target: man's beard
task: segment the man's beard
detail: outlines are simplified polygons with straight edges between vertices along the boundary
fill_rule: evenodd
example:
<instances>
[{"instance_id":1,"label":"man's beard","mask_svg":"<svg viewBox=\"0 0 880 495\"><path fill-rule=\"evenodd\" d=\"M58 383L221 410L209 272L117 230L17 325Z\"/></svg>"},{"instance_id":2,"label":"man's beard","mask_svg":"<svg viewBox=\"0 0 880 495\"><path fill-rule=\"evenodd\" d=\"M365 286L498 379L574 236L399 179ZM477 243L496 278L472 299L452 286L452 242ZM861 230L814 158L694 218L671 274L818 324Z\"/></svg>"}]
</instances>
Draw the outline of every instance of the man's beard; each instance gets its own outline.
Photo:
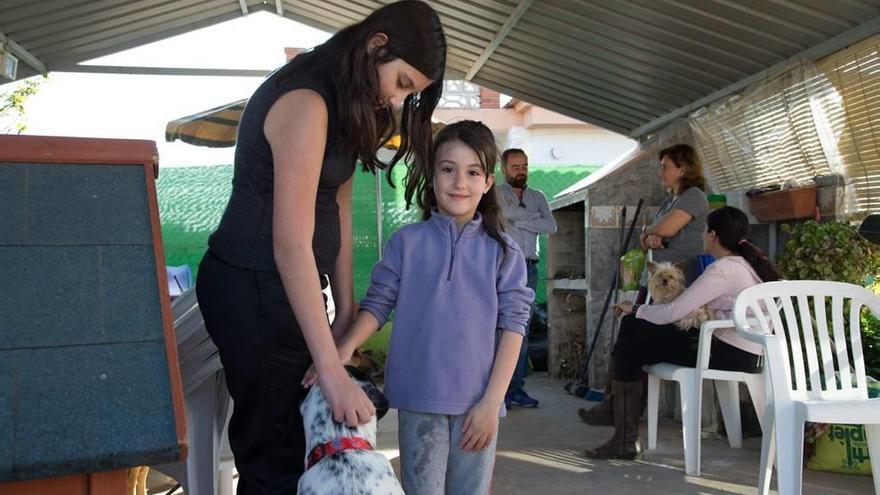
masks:
<instances>
[{"instance_id":1,"label":"man's beard","mask_svg":"<svg viewBox=\"0 0 880 495\"><path fill-rule=\"evenodd\" d=\"M527 181L527 176L523 174L511 177L507 177L507 181L510 186L516 188L525 188Z\"/></svg>"}]
</instances>

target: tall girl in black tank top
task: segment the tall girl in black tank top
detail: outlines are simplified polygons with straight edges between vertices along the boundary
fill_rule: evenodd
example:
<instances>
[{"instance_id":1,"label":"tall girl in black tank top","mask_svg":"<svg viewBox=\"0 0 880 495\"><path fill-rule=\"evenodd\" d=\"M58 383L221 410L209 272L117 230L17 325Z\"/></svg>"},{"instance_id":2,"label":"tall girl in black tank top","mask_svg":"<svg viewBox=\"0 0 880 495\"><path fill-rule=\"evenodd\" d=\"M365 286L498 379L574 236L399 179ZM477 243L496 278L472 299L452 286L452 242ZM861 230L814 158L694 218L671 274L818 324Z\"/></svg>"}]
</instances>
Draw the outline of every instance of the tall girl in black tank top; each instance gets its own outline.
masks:
<instances>
[{"instance_id":1,"label":"tall girl in black tank top","mask_svg":"<svg viewBox=\"0 0 880 495\"><path fill-rule=\"evenodd\" d=\"M333 410L335 419L351 426L368 421L375 411L367 396L347 377L332 338L343 331L353 318L351 194L355 161L371 172L387 166L375 157L381 145L399 131L402 145L388 167L409 155L426 164L431 142L431 115L441 95L447 46L437 13L422 1L402 1L378 9L361 22L340 31L323 44L299 56L268 77L249 100L239 127L231 198L198 271L197 294L208 332L218 347L234 408L228 434L239 474L238 494L294 494L303 466L305 443L298 405L305 392L300 382L313 361L318 374L318 381ZM331 327L321 292L330 283L337 316ZM407 173L406 197L409 202L421 172L414 166ZM391 110L402 107L399 129Z\"/></svg>"}]
</instances>

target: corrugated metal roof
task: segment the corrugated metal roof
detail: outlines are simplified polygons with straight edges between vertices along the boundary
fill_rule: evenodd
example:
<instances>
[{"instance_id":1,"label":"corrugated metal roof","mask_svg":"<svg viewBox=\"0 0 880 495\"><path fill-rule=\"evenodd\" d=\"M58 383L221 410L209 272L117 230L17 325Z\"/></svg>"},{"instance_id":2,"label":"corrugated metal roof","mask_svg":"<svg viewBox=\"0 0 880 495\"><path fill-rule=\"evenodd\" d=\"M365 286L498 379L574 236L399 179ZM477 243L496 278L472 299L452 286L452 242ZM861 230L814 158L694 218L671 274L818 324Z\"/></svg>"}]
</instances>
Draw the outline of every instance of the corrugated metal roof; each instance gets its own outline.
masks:
<instances>
[{"instance_id":1,"label":"corrugated metal roof","mask_svg":"<svg viewBox=\"0 0 880 495\"><path fill-rule=\"evenodd\" d=\"M632 0L625 2L601 0L465 0L430 2L442 17L449 45L448 74L451 79L473 73L473 82L624 134L639 135L693 106L758 78L793 56L815 54L817 47L834 50L880 31L880 0ZM359 20L386 1L365 0L43 0L6 0L0 4L0 32L51 70L62 70L87 60L265 9L331 32ZM34 69L20 68L21 76L35 73Z\"/></svg>"}]
</instances>

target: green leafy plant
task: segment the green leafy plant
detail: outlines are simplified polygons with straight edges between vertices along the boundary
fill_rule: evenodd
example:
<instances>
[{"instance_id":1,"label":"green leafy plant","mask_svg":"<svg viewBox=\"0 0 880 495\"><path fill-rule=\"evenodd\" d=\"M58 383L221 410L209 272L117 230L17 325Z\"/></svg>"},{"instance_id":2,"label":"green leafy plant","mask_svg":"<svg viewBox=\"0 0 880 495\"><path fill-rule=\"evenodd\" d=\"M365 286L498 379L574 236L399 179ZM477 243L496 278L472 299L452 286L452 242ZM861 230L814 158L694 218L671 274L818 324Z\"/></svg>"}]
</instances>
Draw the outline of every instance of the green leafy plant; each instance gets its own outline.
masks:
<instances>
[{"instance_id":1,"label":"green leafy plant","mask_svg":"<svg viewBox=\"0 0 880 495\"><path fill-rule=\"evenodd\" d=\"M880 267L880 258L872 245L858 234L856 227L847 223L834 221L822 223L809 221L795 225L783 225L782 230L791 234L778 258L778 266L784 276L789 279L841 281L858 285L864 285L874 280Z\"/></svg>"},{"instance_id":2,"label":"green leafy plant","mask_svg":"<svg viewBox=\"0 0 880 495\"><path fill-rule=\"evenodd\" d=\"M865 311L862 316L861 327L862 344L867 374L873 377L880 377L880 319Z\"/></svg>"},{"instance_id":3,"label":"green leafy plant","mask_svg":"<svg viewBox=\"0 0 880 495\"><path fill-rule=\"evenodd\" d=\"M821 223L809 221L796 225L783 225L782 230L791 234L778 258L778 266L783 275L788 279L840 281L863 286L875 283L880 265L880 255L873 245L859 235L855 226L850 224L836 221ZM862 344L867 373L872 376L880 376L880 321L864 309L861 318ZM830 300L826 308L826 314L831 314ZM833 326L829 320L828 327Z\"/></svg>"}]
</instances>

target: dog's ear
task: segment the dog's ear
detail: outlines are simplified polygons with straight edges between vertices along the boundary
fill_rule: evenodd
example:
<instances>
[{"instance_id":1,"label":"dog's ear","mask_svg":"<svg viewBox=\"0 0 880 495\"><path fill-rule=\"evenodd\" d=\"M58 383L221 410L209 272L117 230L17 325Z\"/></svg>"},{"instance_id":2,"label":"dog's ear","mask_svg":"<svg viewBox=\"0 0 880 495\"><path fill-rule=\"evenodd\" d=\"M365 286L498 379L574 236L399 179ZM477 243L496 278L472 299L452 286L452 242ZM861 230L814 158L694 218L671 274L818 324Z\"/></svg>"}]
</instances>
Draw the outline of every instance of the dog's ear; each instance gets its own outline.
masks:
<instances>
[{"instance_id":1,"label":"dog's ear","mask_svg":"<svg viewBox=\"0 0 880 495\"><path fill-rule=\"evenodd\" d=\"M376 411L377 421L382 419L388 411L390 406L388 399L386 397L371 380L362 386L362 388L375 407Z\"/></svg>"},{"instance_id":2,"label":"dog's ear","mask_svg":"<svg viewBox=\"0 0 880 495\"><path fill-rule=\"evenodd\" d=\"M683 262L678 262L673 264L674 267L683 273L685 269L685 263Z\"/></svg>"},{"instance_id":3,"label":"dog's ear","mask_svg":"<svg viewBox=\"0 0 880 495\"><path fill-rule=\"evenodd\" d=\"M652 261L648 261L647 265L649 274L654 275L656 271L657 267L658 264Z\"/></svg>"}]
</instances>

